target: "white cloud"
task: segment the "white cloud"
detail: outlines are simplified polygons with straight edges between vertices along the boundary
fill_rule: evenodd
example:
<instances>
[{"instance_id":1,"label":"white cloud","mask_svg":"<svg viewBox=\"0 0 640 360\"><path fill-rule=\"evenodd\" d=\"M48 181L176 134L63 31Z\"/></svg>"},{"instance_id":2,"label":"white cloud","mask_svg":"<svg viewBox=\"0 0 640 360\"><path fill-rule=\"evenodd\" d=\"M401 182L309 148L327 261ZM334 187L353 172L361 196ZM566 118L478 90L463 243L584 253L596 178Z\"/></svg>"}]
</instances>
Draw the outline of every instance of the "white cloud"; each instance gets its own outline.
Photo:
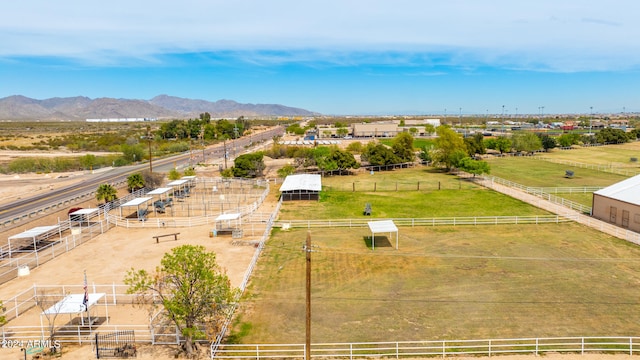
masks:
<instances>
[{"instance_id":1,"label":"white cloud","mask_svg":"<svg viewBox=\"0 0 640 360\"><path fill-rule=\"evenodd\" d=\"M230 51L253 56L252 61L269 63L295 61L350 63L388 61L416 61L415 53L438 58L440 62L456 66L483 65L558 71L613 70L638 67L640 60L640 23L633 17L640 12L640 2L633 0L598 1L594 0L482 0L425 1L421 0L268 0L213 0L153 1L149 0L94 2L71 0L24 0L4 3L0 18L0 56L59 56L100 64L151 60L165 53ZM392 54L392 58L379 59L382 53Z\"/></svg>"}]
</instances>

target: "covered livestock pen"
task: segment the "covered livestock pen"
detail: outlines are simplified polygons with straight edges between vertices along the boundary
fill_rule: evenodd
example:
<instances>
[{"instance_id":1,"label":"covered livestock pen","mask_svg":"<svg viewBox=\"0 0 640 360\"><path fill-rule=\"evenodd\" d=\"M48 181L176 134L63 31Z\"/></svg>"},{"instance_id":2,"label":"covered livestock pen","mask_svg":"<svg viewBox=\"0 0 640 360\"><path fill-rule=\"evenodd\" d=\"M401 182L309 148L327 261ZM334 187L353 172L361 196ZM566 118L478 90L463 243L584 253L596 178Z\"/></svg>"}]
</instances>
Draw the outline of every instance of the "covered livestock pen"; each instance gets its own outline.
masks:
<instances>
[{"instance_id":1,"label":"covered livestock pen","mask_svg":"<svg viewBox=\"0 0 640 360\"><path fill-rule=\"evenodd\" d=\"M282 201L299 200L318 200L321 189L322 191L321 176L317 174L298 174L287 176L280 188Z\"/></svg>"}]
</instances>

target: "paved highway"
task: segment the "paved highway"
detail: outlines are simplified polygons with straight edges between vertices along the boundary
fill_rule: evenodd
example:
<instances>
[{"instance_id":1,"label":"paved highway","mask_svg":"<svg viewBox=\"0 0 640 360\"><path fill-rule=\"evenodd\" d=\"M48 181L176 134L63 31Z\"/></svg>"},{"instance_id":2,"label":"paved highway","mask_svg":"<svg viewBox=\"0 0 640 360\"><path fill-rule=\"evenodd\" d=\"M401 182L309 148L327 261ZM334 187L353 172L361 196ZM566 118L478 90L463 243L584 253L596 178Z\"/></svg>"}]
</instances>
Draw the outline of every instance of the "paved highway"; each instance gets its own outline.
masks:
<instances>
[{"instance_id":1,"label":"paved highway","mask_svg":"<svg viewBox=\"0 0 640 360\"><path fill-rule=\"evenodd\" d=\"M37 195L0 206L0 225L4 224L24 215L79 196L96 190L100 184L108 183L113 184L125 182L128 176L136 171L149 168L149 163L136 165L114 168L108 171L85 175L78 183L54 190L45 194ZM152 167L154 172L166 172L175 167L182 168L201 162L213 159L223 161L226 149L228 166L232 166L234 157L243 153L248 147L284 134L284 128L280 125L265 131L211 146L204 149L195 150L166 158L152 160ZM21 226L26 220L18 222ZM12 226L5 225L4 230ZM28 220L33 220L38 217L33 217Z\"/></svg>"}]
</instances>

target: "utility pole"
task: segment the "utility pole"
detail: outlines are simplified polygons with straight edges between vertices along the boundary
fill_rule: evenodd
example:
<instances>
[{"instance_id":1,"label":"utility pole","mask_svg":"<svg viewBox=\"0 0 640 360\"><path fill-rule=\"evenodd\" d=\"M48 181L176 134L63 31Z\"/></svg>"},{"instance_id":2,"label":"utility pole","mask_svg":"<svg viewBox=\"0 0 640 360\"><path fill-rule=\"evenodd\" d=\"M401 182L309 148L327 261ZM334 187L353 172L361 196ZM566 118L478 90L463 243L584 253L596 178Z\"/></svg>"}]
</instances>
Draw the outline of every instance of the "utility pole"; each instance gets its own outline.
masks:
<instances>
[{"instance_id":1,"label":"utility pole","mask_svg":"<svg viewBox=\"0 0 640 360\"><path fill-rule=\"evenodd\" d=\"M227 137L223 138L223 144L224 155L223 153L224 158L225 170L227 169L227 153L226 142L226 138Z\"/></svg>"},{"instance_id":2,"label":"utility pole","mask_svg":"<svg viewBox=\"0 0 640 360\"><path fill-rule=\"evenodd\" d=\"M152 139L151 134L151 129L150 125L147 125L147 138L148 142L149 160L149 170L151 174L152 172L152 152L151 143Z\"/></svg>"},{"instance_id":3,"label":"utility pole","mask_svg":"<svg viewBox=\"0 0 640 360\"><path fill-rule=\"evenodd\" d=\"M311 358L310 353L311 355L311 238L310 231L308 231L306 240L306 244L304 249L306 253L306 317L305 356L305 360L310 360Z\"/></svg>"}]
</instances>

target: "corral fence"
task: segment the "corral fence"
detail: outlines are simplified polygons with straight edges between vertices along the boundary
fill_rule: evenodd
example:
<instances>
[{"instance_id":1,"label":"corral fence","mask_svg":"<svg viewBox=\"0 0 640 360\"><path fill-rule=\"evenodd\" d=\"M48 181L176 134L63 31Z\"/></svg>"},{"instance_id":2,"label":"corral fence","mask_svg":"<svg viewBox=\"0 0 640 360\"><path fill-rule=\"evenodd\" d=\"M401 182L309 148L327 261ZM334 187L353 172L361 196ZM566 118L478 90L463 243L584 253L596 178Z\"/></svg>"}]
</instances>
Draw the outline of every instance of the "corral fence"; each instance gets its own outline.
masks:
<instances>
[{"instance_id":1,"label":"corral fence","mask_svg":"<svg viewBox=\"0 0 640 360\"><path fill-rule=\"evenodd\" d=\"M72 229L71 234L65 236L48 238L52 242L36 249L23 250L17 249L12 250L9 244L0 247L0 284L4 283L17 277L20 268L25 267L32 269L37 267L63 254L68 252L107 231L110 225L102 219L82 227L74 227L73 222L65 221L59 223L60 228L59 232L62 233Z\"/></svg>"},{"instance_id":2,"label":"corral fence","mask_svg":"<svg viewBox=\"0 0 640 360\"><path fill-rule=\"evenodd\" d=\"M277 217L283 202L281 198L277 204L276 207L266 222L267 224L263 234L249 266L246 271L239 289L240 289L229 313L229 315L225 320L219 332L210 347L210 353L213 358L218 348L221 344L230 326L239 301L247 286L252 273L263 250L266 242L269 238L271 230L275 224L275 220Z\"/></svg>"},{"instance_id":3,"label":"corral fence","mask_svg":"<svg viewBox=\"0 0 640 360\"><path fill-rule=\"evenodd\" d=\"M538 187L530 187L494 176L486 176L482 177L475 177L483 185L490 188L493 188L493 184L497 184L522 191L523 192L551 202L585 214L591 214L592 208L576 202L568 200L552 194L567 193L571 194L582 193L592 193L601 189L601 187L560 187L556 188Z\"/></svg>"},{"instance_id":4,"label":"corral fence","mask_svg":"<svg viewBox=\"0 0 640 360\"><path fill-rule=\"evenodd\" d=\"M112 203L104 208L104 216L110 224L120 227L133 228L191 227L212 224L220 214L229 213L239 213L244 218L256 212L269 193L270 189L269 181L240 179L223 179L197 178L188 197L176 201L162 213L157 213L150 202L149 206L153 209L149 213L150 217L143 220L136 218L123 217L117 207L134 198L144 196L146 192L127 197ZM136 210L126 210L131 212Z\"/></svg>"},{"instance_id":5,"label":"corral fence","mask_svg":"<svg viewBox=\"0 0 640 360\"><path fill-rule=\"evenodd\" d=\"M40 208L28 211L8 219L0 219L0 228L7 230L15 227L24 221L31 221L43 216L65 209L74 204L90 200L95 199L96 190L92 190L81 194L47 204ZM127 184L126 179L112 184L115 187L121 187Z\"/></svg>"},{"instance_id":6,"label":"corral fence","mask_svg":"<svg viewBox=\"0 0 640 360\"><path fill-rule=\"evenodd\" d=\"M579 168L588 169L620 175L627 176L634 176L640 174L640 169L638 169L637 165L630 165L616 164L612 163L603 165L599 164L590 164L578 162L551 158L540 156L529 157L535 160L540 160L569 166Z\"/></svg>"},{"instance_id":7,"label":"corral fence","mask_svg":"<svg viewBox=\"0 0 640 360\"><path fill-rule=\"evenodd\" d=\"M557 223L576 221L576 218L571 216L549 215L542 215L540 216L497 216L475 217L453 217L431 218L394 218L376 219L379 220L393 220L394 224L398 226L412 227L425 226L450 226L473 225L495 225L518 224L534 224ZM274 227L295 228L332 228L336 227L359 228L368 228L368 222L377 220L374 218L369 219L354 219L332 220L279 220L274 223Z\"/></svg>"},{"instance_id":8,"label":"corral fence","mask_svg":"<svg viewBox=\"0 0 640 360\"><path fill-rule=\"evenodd\" d=\"M572 353L576 354L599 353L637 355L640 351L640 338L636 337L559 337L554 338L493 339L483 340L404 341L400 342L336 343L320 343L311 345L310 354L312 358L324 359L331 358L347 359L368 358L434 357L461 356L484 356L524 354L543 355L547 353ZM212 358L221 359L305 359L305 344L226 344L220 346Z\"/></svg>"},{"instance_id":9,"label":"corral fence","mask_svg":"<svg viewBox=\"0 0 640 360\"><path fill-rule=\"evenodd\" d=\"M120 284L91 284L88 289L92 293L102 293L106 294L92 308L101 313L98 317L101 321L95 325L86 326L70 324L55 326L55 332L56 340L63 344L87 344L93 342L96 333L128 331L134 331L135 341L139 343L162 344L179 344L182 339L180 332L173 324L157 326L151 324L111 324L109 310L119 306L130 306L138 304L137 295L127 293L128 286ZM32 316L28 312L42 312L36 303L36 299L49 296L53 297L76 293L83 293L84 284L77 285L35 285L21 292L9 299L3 299L4 310L3 314L9 323L0 328L0 341L9 341L13 339L28 341L42 340L48 338L49 332L48 324L44 322L39 326L12 326L10 321L20 316ZM160 298L152 297L149 301L160 303Z\"/></svg>"}]
</instances>

